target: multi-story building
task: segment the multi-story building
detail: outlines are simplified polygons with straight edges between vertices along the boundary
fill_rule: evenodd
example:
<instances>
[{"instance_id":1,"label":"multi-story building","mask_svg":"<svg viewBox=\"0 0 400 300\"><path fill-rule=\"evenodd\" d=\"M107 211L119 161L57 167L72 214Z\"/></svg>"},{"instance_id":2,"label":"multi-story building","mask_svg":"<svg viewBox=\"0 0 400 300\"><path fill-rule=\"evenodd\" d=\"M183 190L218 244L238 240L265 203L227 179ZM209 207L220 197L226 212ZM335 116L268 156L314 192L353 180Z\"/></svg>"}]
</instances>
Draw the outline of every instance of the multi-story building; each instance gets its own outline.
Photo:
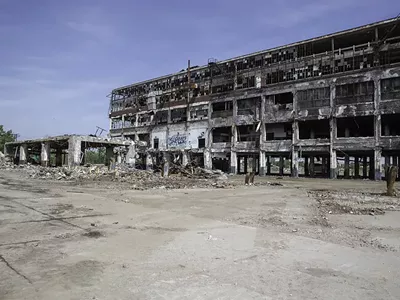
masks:
<instances>
[{"instance_id":1,"label":"multi-story building","mask_svg":"<svg viewBox=\"0 0 400 300\"><path fill-rule=\"evenodd\" d=\"M338 176L381 179L385 164L400 164L400 21L395 18L348 30L222 61L210 59L207 65L191 67L176 73L118 88L112 91L109 112L111 137L124 137L147 142L147 147L139 150L138 164L148 168L158 163L161 155L167 160L179 160L184 163L194 159L207 168L216 168L233 173L242 173L253 171L261 175L273 173L275 165L271 162L277 161L277 174L289 173L293 176L322 176L334 178Z\"/></svg>"}]
</instances>

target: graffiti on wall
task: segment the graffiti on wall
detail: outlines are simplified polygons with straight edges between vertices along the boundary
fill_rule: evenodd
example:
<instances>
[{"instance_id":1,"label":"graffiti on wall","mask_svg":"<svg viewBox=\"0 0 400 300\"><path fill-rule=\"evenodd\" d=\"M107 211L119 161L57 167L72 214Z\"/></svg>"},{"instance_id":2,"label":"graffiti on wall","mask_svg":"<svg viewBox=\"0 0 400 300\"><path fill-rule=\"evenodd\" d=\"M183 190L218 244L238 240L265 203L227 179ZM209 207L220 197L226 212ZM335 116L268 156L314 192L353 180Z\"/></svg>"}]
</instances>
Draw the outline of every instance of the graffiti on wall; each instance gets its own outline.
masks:
<instances>
[{"instance_id":1,"label":"graffiti on wall","mask_svg":"<svg viewBox=\"0 0 400 300\"><path fill-rule=\"evenodd\" d=\"M185 147L187 143L187 137L188 136L177 133L178 134L169 137L168 140L168 147L174 148Z\"/></svg>"}]
</instances>

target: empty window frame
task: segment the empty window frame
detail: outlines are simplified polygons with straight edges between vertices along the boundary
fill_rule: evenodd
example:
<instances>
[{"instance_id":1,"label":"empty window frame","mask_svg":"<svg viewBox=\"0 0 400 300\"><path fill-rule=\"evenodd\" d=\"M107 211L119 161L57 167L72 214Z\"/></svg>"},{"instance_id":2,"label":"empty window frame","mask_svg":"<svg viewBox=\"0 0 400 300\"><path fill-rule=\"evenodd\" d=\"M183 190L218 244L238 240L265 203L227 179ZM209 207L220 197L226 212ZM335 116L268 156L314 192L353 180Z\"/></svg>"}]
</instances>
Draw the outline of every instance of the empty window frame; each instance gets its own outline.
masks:
<instances>
[{"instance_id":1,"label":"empty window frame","mask_svg":"<svg viewBox=\"0 0 400 300\"><path fill-rule=\"evenodd\" d=\"M365 82L354 83L336 86L336 104L339 105L354 103L370 102L374 101L374 81L369 81Z\"/></svg>"},{"instance_id":2,"label":"empty window frame","mask_svg":"<svg viewBox=\"0 0 400 300\"><path fill-rule=\"evenodd\" d=\"M254 98L238 100L237 103L237 114L240 115L256 115L257 113L257 108L259 107L260 103L260 97L256 97Z\"/></svg>"},{"instance_id":3,"label":"empty window frame","mask_svg":"<svg viewBox=\"0 0 400 300\"><path fill-rule=\"evenodd\" d=\"M212 132L213 139L213 143L227 143L231 142L232 134L231 127L217 127L219 128L214 128Z\"/></svg>"},{"instance_id":4,"label":"empty window frame","mask_svg":"<svg viewBox=\"0 0 400 300\"><path fill-rule=\"evenodd\" d=\"M400 77L395 77L397 78L393 78L385 79L381 80L381 100L391 100L400 99Z\"/></svg>"},{"instance_id":5,"label":"empty window frame","mask_svg":"<svg viewBox=\"0 0 400 300\"><path fill-rule=\"evenodd\" d=\"M221 102L213 103L212 106L213 111L212 113L212 117L223 117L232 116L233 114L233 105L232 101L224 101L226 102Z\"/></svg>"},{"instance_id":6,"label":"empty window frame","mask_svg":"<svg viewBox=\"0 0 400 300\"><path fill-rule=\"evenodd\" d=\"M299 138L302 139L329 139L330 137L330 127L329 120L313 120L309 121L299 122Z\"/></svg>"},{"instance_id":7,"label":"empty window frame","mask_svg":"<svg viewBox=\"0 0 400 300\"><path fill-rule=\"evenodd\" d=\"M330 106L330 88L328 87L323 87L325 88L320 88L304 90L298 91L298 108L301 109L319 108L322 107Z\"/></svg>"},{"instance_id":8,"label":"empty window frame","mask_svg":"<svg viewBox=\"0 0 400 300\"><path fill-rule=\"evenodd\" d=\"M168 111L166 110L162 111L157 111L155 115L155 120L156 124L164 124L168 123Z\"/></svg>"},{"instance_id":9,"label":"empty window frame","mask_svg":"<svg viewBox=\"0 0 400 300\"><path fill-rule=\"evenodd\" d=\"M292 123L274 123L270 124L266 124L265 126L266 132L266 139L267 141L274 140L291 140L292 138Z\"/></svg>"},{"instance_id":10,"label":"empty window frame","mask_svg":"<svg viewBox=\"0 0 400 300\"><path fill-rule=\"evenodd\" d=\"M171 121L172 123L181 122L185 122L187 119L186 108L179 108L171 110Z\"/></svg>"},{"instance_id":11,"label":"empty window frame","mask_svg":"<svg viewBox=\"0 0 400 300\"><path fill-rule=\"evenodd\" d=\"M355 117L337 118L337 137L374 137L374 116L363 116L361 117Z\"/></svg>"}]
</instances>

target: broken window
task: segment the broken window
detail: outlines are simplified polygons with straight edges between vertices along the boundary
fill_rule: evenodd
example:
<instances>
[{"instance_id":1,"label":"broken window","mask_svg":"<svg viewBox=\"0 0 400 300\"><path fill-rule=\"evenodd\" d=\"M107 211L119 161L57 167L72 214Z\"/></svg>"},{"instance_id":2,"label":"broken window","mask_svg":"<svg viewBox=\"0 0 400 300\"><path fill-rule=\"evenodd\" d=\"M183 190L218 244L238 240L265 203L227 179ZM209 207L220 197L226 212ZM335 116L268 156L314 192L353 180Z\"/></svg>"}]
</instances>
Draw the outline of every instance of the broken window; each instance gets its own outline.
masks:
<instances>
[{"instance_id":1,"label":"broken window","mask_svg":"<svg viewBox=\"0 0 400 300\"><path fill-rule=\"evenodd\" d=\"M269 95L267 100L269 100L266 102L271 102L278 106L278 109L283 110L287 109L288 110L294 109L293 108L293 93L289 92L288 93L284 93L272 95Z\"/></svg>"},{"instance_id":2,"label":"broken window","mask_svg":"<svg viewBox=\"0 0 400 300\"><path fill-rule=\"evenodd\" d=\"M256 97L254 98L238 100L237 103L237 110L238 110L237 114L240 115L255 115L257 114L257 110L260 104L260 97Z\"/></svg>"},{"instance_id":3,"label":"broken window","mask_svg":"<svg viewBox=\"0 0 400 300\"><path fill-rule=\"evenodd\" d=\"M237 130L238 142L244 142L259 141L259 131L256 131L256 126L258 125L245 125L241 126L237 126Z\"/></svg>"},{"instance_id":4,"label":"broken window","mask_svg":"<svg viewBox=\"0 0 400 300\"><path fill-rule=\"evenodd\" d=\"M232 116L233 114L233 105L232 101L228 101L224 102L220 102L214 103L212 105L213 113L212 111L212 116L213 118L220 117L225 117Z\"/></svg>"},{"instance_id":5,"label":"broken window","mask_svg":"<svg viewBox=\"0 0 400 300\"><path fill-rule=\"evenodd\" d=\"M200 106L196 106L190 107L190 116L191 120L199 120L206 119L208 116L208 105L202 105Z\"/></svg>"},{"instance_id":6,"label":"broken window","mask_svg":"<svg viewBox=\"0 0 400 300\"><path fill-rule=\"evenodd\" d=\"M290 123L275 123L273 124L267 124L265 125L266 129L266 140L291 140L292 138L292 124Z\"/></svg>"},{"instance_id":7,"label":"broken window","mask_svg":"<svg viewBox=\"0 0 400 300\"><path fill-rule=\"evenodd\" d=\"M232 133L231 128L232 127L217 127L219 128L214 128L212 132L213 136L213 143L226 143L231 142Z\"/></svg>"},{"instance_id":8,"label":"broken window","mask_svg":"<svg viewBox=\"0 0 400 300\"><path fill-rule=\"evenodd\" d=\"M158 149L159 147L159 139L158 138L154 138L153 141L153 147L154 149Z\"/></svg>"},{"instance_id":9,"label":"broken window","mask_svg":"<svg viewBox=\"0 0 400 300\"><path fill-rule=\"evenodd\" d=\"M387 115L383 115L381 116L382 128L382 133L381 131L382 136L399 136L400 134L400 124L399 120L400 118L400 114L389 114Z\"/></svg>"},{"instance_id":10,"label":"broken window","mask_svg":"<svg viewBox=\"0 0 400 300\"><path fill-rule=\"evenodd\" d=\"M179 122L183 122L187 121L187 119L186 108L177 108L179 109L175 109L171 110L171 122L174 123Z\"/></svg>"},{"instance_id":11,"label":"broken window","mask_svg":"<svg viewBox=\"0 0 400 300\"><path fill-rule=\"evenodd\" d=\"M198 138L198 148L202 149L200 148L205 148L205 138Z\"/></svg>"},{"instance_id":12,"label":"broken window","mask_svg":"<svg viewBox=\"0 0 400 300\"><path fill-rule=\"evenodd\" d=\"M150 125L152 118L152 116L151 115L146 113L147 114L138 114L138 125L141 126L145 126Z\"/></svg>"},{"instance_id":13,"label":"broken window","mask_svg":"<svg viewBox=\"0 0 400 300\"><path fill-rule=\"evenodd\" d=\"M330 127L329 120L313 120L309 121L299 122L299 138L302 139L329 139L330 137Z\"/></svg>"},{"instance_id":14,"label":"broken window","mask_svg":"<svg viewBox=\"0 0 400 300\"><path fill-rule=\"evenodd\" d=\"M372 102L374 99L374 81L369 81L367 82L363 82L340 85L336 86L336 104L339 105L354 103Z\"/></svg>"},{"instance_id":15,"label":"broken window","mask_svg":"<svg viewBox=\"0 0 400 300\"><path fill-rule=\"evenodd\" d=\"M162 110L164 111L157 111L155 115L155 123L158 124L164 124L168 123L168 111L166 110Z\"/></svg>"},{"instance_id":16,"label":"broken window","mask_svg":"<svg viewBox=\"0 0 400 300\"><path fill-rule=\"evenodd\" d=\"M361 116L357 117L337 118L337 137L374 137L374 116Z\"/></svg>"},{"instance_id":17,"label":"broken window","mask_svg":"<svg viewBox=\"0 0 400 300\"><path fill-rule=\"evenodd\" d=\"M139 141L143 141L147 143L148 147L150 144L150 134L146 133L144 134L138 134L138 137Z\"/></svg>"},{"instance_id":18,"label":"broken window","mask_svg":"<svg viewBox=\"0 0 400 300\"><path fill-rule=\"evenodd\" d=\"M330 106L330 90L329 86L324 88L320 88L305 90L298 91L298 105L299 109L303 109L318 108L326 106Z\"/></svg>"},{"instance_id":19,"label":"broken window","mask_svg":"<svg viewBox=\"0 0 400 300\"><path fill-rule=\"evenodd\" d=\"M396 77L396 78L385 79L381 80L381 99L384 100L391 100L400 99L400 77Z\"/></svg>"}]
</instances>

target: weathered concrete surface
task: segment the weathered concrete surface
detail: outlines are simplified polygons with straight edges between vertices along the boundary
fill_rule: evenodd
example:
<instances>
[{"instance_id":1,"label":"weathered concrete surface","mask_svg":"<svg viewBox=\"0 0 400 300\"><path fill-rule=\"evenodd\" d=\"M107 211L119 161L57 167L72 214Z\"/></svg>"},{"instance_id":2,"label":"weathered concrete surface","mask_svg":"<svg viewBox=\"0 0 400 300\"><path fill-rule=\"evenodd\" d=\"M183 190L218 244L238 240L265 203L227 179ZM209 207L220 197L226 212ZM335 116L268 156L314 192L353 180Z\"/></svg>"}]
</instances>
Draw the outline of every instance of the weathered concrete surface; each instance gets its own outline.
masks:
<instances>
[{"instance_id":1,"label":"weathered concrete surface","mask_svg":"<svg viewBox=\"0 0 400 300\"><path fill-rule=\"evenodd\" d=\"M400 271L399 212L394 210L381 216L332 214L323 219L316 207L317 201L307 193L316 188L342 191L352 189L374 193L384 191L385 185L381 182L309 180L283 180L284 187L259 186L253 187L241 187L231 190L163 190L140 191L108 189L97 186L73 186L18 178L15 174L0 171L0 299L52 299L261 299L400 299L400 288L398 281ZM243 182L243 177L237 177L237 181ZM257 177L256 183L263 179Z\"/></svg>"}]
</instances>

